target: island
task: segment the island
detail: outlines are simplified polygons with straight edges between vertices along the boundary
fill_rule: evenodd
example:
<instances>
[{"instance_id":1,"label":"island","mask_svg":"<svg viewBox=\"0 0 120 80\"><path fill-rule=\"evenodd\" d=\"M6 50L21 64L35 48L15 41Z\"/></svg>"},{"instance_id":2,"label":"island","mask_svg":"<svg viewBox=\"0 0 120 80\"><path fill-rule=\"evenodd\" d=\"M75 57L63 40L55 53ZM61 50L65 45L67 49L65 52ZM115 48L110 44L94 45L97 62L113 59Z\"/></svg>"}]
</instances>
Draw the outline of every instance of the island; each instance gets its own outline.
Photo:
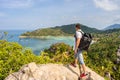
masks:
<instances>
[{"instance_id":1,"label":"island","mask_svg":"<svg viewBox=\"0 0 120 80\"><path fill-rule=\"evenodd\" d=\"M61 36L73 36L75 32L75 24L69 24L67 25L57 26L53 27L45 28L35 30L30 32L31 31L27 31L27 32L20 35L19 38L45 38L47 36L58 36L56 37ZM81 24L81 28L84 32L89 33L98 33L102 31L95 28L91 28L87 26Z\"/></svg>"}]
</instances>

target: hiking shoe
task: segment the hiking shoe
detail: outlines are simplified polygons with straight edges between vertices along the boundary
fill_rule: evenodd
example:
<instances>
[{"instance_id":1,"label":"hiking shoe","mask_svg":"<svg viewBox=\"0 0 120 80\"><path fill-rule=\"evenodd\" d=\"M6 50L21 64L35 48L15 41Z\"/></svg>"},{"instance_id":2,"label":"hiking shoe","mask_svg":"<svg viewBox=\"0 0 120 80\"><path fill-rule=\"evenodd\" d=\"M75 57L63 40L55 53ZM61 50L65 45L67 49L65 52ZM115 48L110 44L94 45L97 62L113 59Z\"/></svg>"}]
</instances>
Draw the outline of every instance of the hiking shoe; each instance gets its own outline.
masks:
<instances>
[{"instance_id":1,"label":"hiking shoe","mask_svg":"<svg viewBox=\"0 0 120 80\"><path fill-rule=\"evenodd\" d=\"M88 74L83 73L79 76L82 78L88 75Z\"/></svg>"},{"instance_id":2,"label":"hiking shoe","mask_svg":"<svg viewBox=\"0 0 120 80\"><path fill-rule=\"evenodd\" d=\"M71 67L72 66L76 68L77 67L75 63L71 63Z\"/></svg>"}]
</instances>

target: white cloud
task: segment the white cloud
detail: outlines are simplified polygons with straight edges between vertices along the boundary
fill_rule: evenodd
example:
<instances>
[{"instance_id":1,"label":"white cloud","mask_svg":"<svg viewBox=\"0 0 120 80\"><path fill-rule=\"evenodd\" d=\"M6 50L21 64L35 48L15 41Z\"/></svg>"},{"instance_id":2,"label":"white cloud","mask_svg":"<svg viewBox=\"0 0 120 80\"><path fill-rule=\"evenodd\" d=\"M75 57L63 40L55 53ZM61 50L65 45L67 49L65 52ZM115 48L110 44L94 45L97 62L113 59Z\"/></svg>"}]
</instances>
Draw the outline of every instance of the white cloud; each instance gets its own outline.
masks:
<instances>
[{"instance_id":1,"label":"white cloud","mask_svg":"<svg viewBox=\"0 0 120 80\"><path fill-rule=\"evenodd\" d=\"M120 9L119 8L119 7L115 0L93 0L96 6L97 7L103 9L107 11L112 11Z\"/></svg>"},{"instance_id":2,"label":"white cloud","mask_svg":"<svg viewBox=\"0 0 120 80\"><path fill-rule=\"evenodd\" d=\"M1 0L0 3L0 7L9 8L22 8L31 7L33 4L33 0Z\"/></svg>"}]
</instances>

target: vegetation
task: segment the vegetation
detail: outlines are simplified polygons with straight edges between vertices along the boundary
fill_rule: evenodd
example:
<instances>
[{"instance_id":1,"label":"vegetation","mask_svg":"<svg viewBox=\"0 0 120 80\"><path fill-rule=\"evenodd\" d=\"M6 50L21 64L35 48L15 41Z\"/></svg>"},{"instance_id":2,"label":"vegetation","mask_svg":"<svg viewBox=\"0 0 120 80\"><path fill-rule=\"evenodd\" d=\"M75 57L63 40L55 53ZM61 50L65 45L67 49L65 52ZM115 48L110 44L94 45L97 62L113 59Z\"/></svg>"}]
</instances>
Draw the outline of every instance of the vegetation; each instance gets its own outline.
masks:
<instances>
[{"instance_id":1,"label":"vegetation","mask_svg":"<svg viewBox=\"0 0 120 80\"><path fill-rule=\"evenodd\" d=\"M22 36L70 36L74 34L75 32L75 24L69 24L71 25L66 25L53 27L49 28L42 29L38 29L34 31L30 32L23 33ZM81 27L84 32L91 33L96 33L101 32L101 31L94 28L90 28L86 26L81 24Z\"/></svg>"},{"instance_id":2,"label":"vegetation","mask_svg":"<svg viewBox=\"0 0 120 80\"><path fill-rule=\"evenodd\" d=\"M105 73L108 72L111 74L112 78L116 79L114 80L119 80L120 78L120 61L118 64L117 61L117 50L120 45L120 31L116 31L118 32L115 32L107 34L100 34L96 37L100 39L95 43L92 45L91 46L87 54L86 56L85 54L85 59L86 65L90 67L92 69L103 76L104 76Z\"/></svg>"},{"instance_id":3,"label":"vegetation","mask_svg":"<svg viewBox=\"0 0 120 80\"><path fill-rule=\"evenodd\" d=\"M31 50L23 48L22 46L15 42L8 42L4 40L0 40L0 79L2 80L8 75L14 72L19 70L22 65L23 67L23 65L31 62L35 62L40 64L47 63L59 63L68 64L73 61L74 57L74 52L72 49L72 47L64 43L58 43L51 45L49 49L45 49L39 56L34 55L34 54ZM85 51L83 52L85 60L86 65L88 66L99 74L103 76L104 76L105 73L108 72L111 74L112 78L116 79L114 80L119 80L120 76L120 61L118 64L116 61L117 57L116 52L118 48L119 45L120 47L120 31L114 31L111 33L93 34L95 38L99 38L97 42L91 45L87 54Z\"/></svg>"},{"instance_id":4,"label":"vegetation","mask_svg":"<svg viewBox=\"0 0 120 80\"><path fill-rule=\"evenodd\" d=\"M17 43L13 42L8 42L4 40L0 40L0 80L3 80L7 75L8 77L8 74L12 73L19 70L21 66L23 66L25 64L32 62L40 63L44 63L51 62L50 58L46 56L42 57L44 56L37 56L33 54L31 50L27 50L22 47L22 46Z\"/></svg>"},{"instance_id":5,"label":"vegetation","mask_svg":"<svg viewBox=\"0 0 120 80\"><path fill-rule=\"evenodd\" d=\"M64 43L58 43L51 45L49 49L45 49L44 51L47 55L48 56L49 56L51 60L52 58L53 62L56 62L64 64L68 64L72 62L74 58L74 52L72 47Z\"/></svg>"},{"instance_id":6,"label":"vegetation","mask_svg":"<svg viewBox=\"0 0 120 80\"><path fill-rule=\"evenodd\" d=\"M50 28L38 29L34 31L30 32L29 31L25 33L21 34L21 36L27 36L31 37L32 36L69 36L74 35L75 31L75 24L71 24L69 25L65 25L53 27ZM81 24L81 28L84 32L94 34L107 34L112 32L116 32L120 31L120 29L113 29L107 30L103 31L105 30L100 30L93 28L91 28L87 26Z\"/></svg>"},{"instance_id":7,"label":"vegetation","mask_svg":"<svg viewBox=\"0 0 120 80\"><path fill-rule=\"evenodd\" d=\"M58 43L51 46L50 49L47 49L43 52L39 56L35 55L34 54L31 50L27 49L24 49L22 46L15 42L8 42L5 40L0 40L0 79L2 80L10 74L19 70L23 65L31 62L35 62L39 64L54 63L61 63L66 64L72 61L73 59L73 51L71 47L70 46L63 43Z\"/></svg>"},{"instance_id":8,"label":"vegetation","mask_svg":"<svg viewBox=\"0 0 120 80\"><path fill-rule=\"evenodd\" d=\"M96 72L102 76L105 76L105 73L110 73L112 78L116 80L119 80L120 78L120 61L118 64L117 61L117 54L116 56L118 48L120 45L120 31L116 31L118 32L107 33L109 34L104 33L100 34L95 34L93 35L97 35L93 37L98 38L99 38L97 42L91 45L88 52L86 52L84 51L83 53L85 60L86 65L88 66ZM74 58L73 55L74 57L73 53L74 55L72 48L70 46L66 45L63 43L59 43L52 45L50 48L45 50L44 52L49 54L49 57L55 61L56 62L61 62L65 64L68 64L72 62ZM65 53L65 57L64 55Z\"/></svg>"},{"instance_id":9,"label":"vegetation","mask_svg":"<svg viewBox=\"0 0 120 80\"><path fill-rule=\"evenodd\" d=\"M105 34L103 33L108 33L119 32L120 30L120 29L108 29L110 30L106 30L101 33Z\"/></svg>"}]
</instances>

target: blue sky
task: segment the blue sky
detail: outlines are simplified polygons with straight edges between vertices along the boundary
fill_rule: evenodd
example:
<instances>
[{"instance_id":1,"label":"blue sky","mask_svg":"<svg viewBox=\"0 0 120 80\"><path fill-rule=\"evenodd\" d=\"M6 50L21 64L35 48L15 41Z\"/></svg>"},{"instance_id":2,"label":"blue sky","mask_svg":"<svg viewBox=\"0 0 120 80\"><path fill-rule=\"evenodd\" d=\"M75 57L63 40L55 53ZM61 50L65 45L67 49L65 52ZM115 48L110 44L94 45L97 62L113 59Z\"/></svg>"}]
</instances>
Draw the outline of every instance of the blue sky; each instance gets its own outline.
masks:
<instances>
[{"instance_id":1,"label":"blue sky","mask_svg":"<svg viewBox=\"0 0 120 80\"><path fill-rule=\"evenodd\" d=\"M112 24L118 23L119 25L120 21L120 0L0 0L0 30L3 29L24 29L31 30L41 28L57 26L68 24L76 23L80 23L85 25L99 29L102 29Z\"/></svg>"}]
</instances>

